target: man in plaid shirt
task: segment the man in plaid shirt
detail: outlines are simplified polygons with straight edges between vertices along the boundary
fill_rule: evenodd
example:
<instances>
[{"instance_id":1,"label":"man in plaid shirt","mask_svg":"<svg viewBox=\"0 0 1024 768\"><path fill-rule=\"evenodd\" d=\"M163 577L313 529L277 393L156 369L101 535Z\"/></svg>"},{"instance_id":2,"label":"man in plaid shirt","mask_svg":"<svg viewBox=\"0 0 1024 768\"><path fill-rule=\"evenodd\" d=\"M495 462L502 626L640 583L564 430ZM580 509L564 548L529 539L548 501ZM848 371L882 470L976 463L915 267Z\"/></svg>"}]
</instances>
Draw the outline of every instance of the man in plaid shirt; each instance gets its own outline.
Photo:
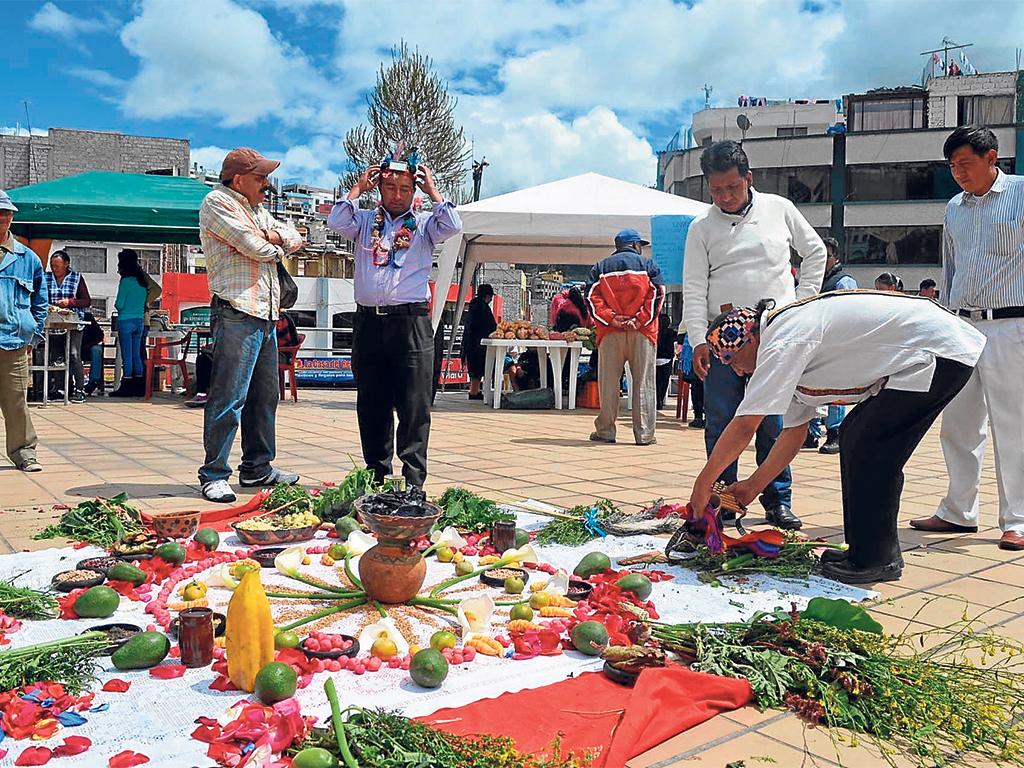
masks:
<instances>
[{"instance_id":1,"label":"man in plaid shirt","mask_svg":"<svg viewBox=\"0 0 1024 768\"><path fill-rule=\"evenodd\" d=\"M299 476L271 467L276 453L275 431L278 385L276 322L280 311L281 290L276 267L283 257L304 245L301 236L290 226L272 218L263 206L269 176L280 164L246 147L233 150L223 160L219 185L206 196L200 209L200 232L211 295L211 325L214 341L212 372L204 423L205 462L198 472L204 498L216 502L233 502L236 497L227 479L231 476L228 457L240 423L242 430L242 460L238 470L242 487L272 486L278 483L295 484Z\"/></svg>"}]
</instances>

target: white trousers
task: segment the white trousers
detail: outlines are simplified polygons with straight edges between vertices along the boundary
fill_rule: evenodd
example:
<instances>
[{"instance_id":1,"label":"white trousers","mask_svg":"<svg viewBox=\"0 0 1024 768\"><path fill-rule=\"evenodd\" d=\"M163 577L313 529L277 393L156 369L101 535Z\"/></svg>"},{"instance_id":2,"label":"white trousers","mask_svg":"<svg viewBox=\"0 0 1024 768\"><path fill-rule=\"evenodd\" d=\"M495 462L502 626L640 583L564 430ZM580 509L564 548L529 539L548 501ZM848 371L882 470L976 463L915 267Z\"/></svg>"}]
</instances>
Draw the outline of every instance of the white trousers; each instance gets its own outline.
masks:
<instances>
[{"instance_id":1,"label":"white trousers","mask_svg":"<svg viewBox=\"0 0 1024 768\"><path fill-rule=\"evenodd\" d=\"M976 527L979 523L979 490L989 425L991 427L999 501L999 527L1004 531L1024 531L1024 366L1024 318L972 322L988 339L972 378L943 412L940 436L949 476L948 492L935 513L940 519L959 525Z\"/></svg>"}]
</instances>

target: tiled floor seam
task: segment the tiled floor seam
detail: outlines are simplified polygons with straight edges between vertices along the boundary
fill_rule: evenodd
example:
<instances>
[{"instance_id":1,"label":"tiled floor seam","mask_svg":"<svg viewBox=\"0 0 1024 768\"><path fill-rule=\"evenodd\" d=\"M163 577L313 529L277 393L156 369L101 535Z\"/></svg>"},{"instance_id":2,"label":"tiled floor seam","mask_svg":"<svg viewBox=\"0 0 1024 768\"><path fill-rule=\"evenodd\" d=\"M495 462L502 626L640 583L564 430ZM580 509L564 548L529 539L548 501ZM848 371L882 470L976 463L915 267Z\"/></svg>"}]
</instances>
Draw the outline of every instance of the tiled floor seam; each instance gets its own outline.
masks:
<instances>
[{"instance_id":1,"label":"tiled floor seam","mask_svg":"<svg viewBox=\"0 0 1024 768\"><path fill-rule=\"evenodd\" d=\"M747 726L739 731L722 736L668 758L662 760L645 767L649 768L668 768L675 765L680 761L689 759L711 749L741 737L757 732L759 727L776 723L789 716L789 712L781 712L757 726Z\"/></svg>"}]
</instances>

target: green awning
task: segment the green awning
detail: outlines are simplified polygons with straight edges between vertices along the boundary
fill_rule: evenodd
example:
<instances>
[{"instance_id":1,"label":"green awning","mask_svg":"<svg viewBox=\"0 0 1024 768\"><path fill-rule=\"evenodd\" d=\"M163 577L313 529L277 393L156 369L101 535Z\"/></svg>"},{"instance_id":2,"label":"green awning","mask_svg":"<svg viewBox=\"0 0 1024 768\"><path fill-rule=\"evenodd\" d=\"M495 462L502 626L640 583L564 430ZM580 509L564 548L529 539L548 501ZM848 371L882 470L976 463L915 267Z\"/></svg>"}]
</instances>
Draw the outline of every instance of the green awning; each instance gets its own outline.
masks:
<instances>
[{"instance_id":1,"label":"green awning","mask_svg":"<svg viewBox=\"0 0 1024 768\"><path fill-rule=\"evenodd\" d=\"M9 194L18 209L11 228L15 234L26 238L143 243L171 243L200 244L198 213L201 202L210 189L204 184L192 178L93 171L73 176L10 190Z\"/></svg>"}]
</instances>

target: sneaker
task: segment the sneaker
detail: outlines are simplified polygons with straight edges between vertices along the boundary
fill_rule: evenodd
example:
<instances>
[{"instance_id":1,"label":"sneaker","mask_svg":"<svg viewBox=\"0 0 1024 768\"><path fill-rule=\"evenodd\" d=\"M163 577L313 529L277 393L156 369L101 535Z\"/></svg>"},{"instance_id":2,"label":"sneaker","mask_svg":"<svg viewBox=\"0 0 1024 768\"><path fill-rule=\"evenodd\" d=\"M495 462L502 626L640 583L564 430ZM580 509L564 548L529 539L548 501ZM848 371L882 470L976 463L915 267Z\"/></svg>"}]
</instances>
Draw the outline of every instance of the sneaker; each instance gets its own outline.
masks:
<instances>
[{"instance_id":1,"label":"sneaker","mask_svg":"<svg viewBox=\"0 0 1024 768\"><path fill-rule=\"evenodd\" d=\"M593 442L598 442L609 443L614 444L616 441L615 437L609 438L601 436L598 432L594 432L590 435L589 440Z\"/></svg>"},{"instance_id":2,"label":"sneaker","mask_svg":"<svg viewBox=\"0 0 1024 768\"><path fill-rule=\"evenodd\" d=\"M80 403L85 402L86 398L85 393L81 390L74 390L70 397L70 401L74 403Z\"/></svg>"},{"instance_id":3,"label":"sneaker","mask_svg":"<svg viewBox=\"0 0 1024 768\"><path fill-rule=\"evenodd\" d=\"M18 469L24 472L31 473L43 471L43 467L34 456L24 459L16 465Z\"/></svg>"},{"instance_id":4,"label":"sneaker","mask_svg":"<svg viewBox=\"0 0 1024 768\"><path fill-rule=\"evenodd\" d=\"M226 480L218 480L205 483L202 486L202 494L205 499L212 502L221 503L230 503L236 501L236 496L229 484Z\"/></svg>"},{"instance_id":5,"label":"sneaker","mask_svg":"<svg viewBox=\"0 0 1024 768\"><path fill-rule=\"evenodd\" d=\"M298 474L287 472L277 469L271 469L270 473L262 478L256 479L252 479L240 478L240 485L247 488L252 487L270 487L278 484L293 485L297 483L300 478Z\"/></svg>"},{"instance_id":6,"label":"sneaker","mask_svg":"<svg viewBox=\"0 0 1024 768\"><path fill-rule=\"evenodd\" d=\"M208 400L208 393L197 393L194 397L184 402L184 406L192 408L204 408Z\"/></svg>"},{"instance_id":7,"label":"sneaker","mask_svg":"<svg viewBox=\"0 0 1024 768\"><path fill-rule=\"evenodd\" d=\"M654 437L652 437L647 440L637 440L636 443L639 446L653 445L657 443L657 439Z\"/></svg>"},{"instance_id":8,"label":"sneaker","mask_svg":"<svg viewBox=\"0 0 1024 768\"><path fill-rule=\"evenodd\" d=\"M705 420L702 418L696 418L687 425L691 428L698 429L705 429Z\"/></svg>"}]
</instances>

